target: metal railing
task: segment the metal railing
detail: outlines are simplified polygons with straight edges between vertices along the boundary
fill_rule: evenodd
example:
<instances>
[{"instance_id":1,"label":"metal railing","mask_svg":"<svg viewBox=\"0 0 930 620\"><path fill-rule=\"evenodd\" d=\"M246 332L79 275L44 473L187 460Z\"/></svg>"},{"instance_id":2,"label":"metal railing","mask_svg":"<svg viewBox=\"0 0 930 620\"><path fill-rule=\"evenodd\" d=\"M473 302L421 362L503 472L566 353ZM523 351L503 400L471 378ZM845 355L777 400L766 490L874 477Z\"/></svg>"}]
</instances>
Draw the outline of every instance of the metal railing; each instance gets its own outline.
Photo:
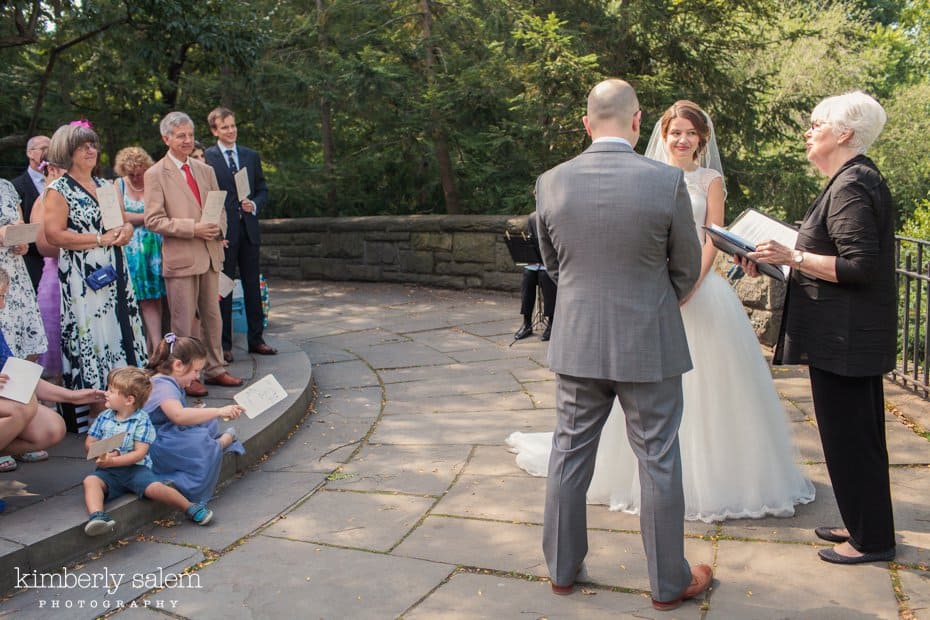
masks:
<instances>
[{"instance_id":1,"label":"metal railing","mask_svg":"<svg viewBox=\"0 0 930 620\"><path fill-rule=\"evenodd\" d=\"M926 398L930 395L930 332L930 241L896 235L895 253L896 273L896 282L898 293L898 345L897 366L890 374L891 378L914 389Z\"/></svg>"}]
</instances>

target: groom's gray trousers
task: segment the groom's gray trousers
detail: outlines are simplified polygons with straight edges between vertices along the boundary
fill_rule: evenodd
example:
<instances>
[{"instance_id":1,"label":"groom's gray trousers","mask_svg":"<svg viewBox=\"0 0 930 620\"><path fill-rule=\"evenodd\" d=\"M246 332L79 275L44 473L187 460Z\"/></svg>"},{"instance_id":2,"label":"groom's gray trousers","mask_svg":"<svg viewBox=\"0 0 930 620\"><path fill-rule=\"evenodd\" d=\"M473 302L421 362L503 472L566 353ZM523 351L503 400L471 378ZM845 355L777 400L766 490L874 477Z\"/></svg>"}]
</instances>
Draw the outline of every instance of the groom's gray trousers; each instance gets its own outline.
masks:
<instances>
[{"instance_id":1,"label":"groom's gray trousers","mask_svg":"<svg viewBox=\"0 0 930 620\"><path fill-rule=\"evenodd\" d=\"M684 558L683 539L684 503L678 434L683 406L680 375L652 383L637 383L574 377L557 373L556 399L557 421L549 463L544 522L543 547L551 579L558 585L570 585L587 553L586 493L593 475L596 454L602 428L607 419L616 394L625 413L627 434L633 451L638 459L641 490L641 533L648 562L651 591L655 600L668 601L678 598L691 581L690 566Z\"/></svg>"}]
</instances>

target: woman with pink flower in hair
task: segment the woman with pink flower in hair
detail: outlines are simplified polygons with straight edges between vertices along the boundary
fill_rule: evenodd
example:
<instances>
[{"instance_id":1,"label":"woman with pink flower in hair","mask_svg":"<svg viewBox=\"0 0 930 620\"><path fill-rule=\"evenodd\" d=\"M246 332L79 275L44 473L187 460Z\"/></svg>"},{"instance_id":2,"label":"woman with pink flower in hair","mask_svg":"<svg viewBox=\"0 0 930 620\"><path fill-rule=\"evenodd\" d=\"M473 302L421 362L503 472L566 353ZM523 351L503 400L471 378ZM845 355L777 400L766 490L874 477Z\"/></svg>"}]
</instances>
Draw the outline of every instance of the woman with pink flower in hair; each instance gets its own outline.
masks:
<instances>
[{"instance_id":1,"label":"woman with pink flower in hair","mask_svg":"<svg viewBox=\"0 0 930 620\"><path fill-rule=\"evenodd\" d=\"M90 388L105 389L109 371L120 366L144 366L147 358L140 311L136 301L122 247L130 241L134 229L123 214L123 224L110 229L104 229L97 189L110 182L92 175L98 162L99 138L88 122L78 121L59 128L53 135L48 154L49 160L66 169L66 173L51 184L45 199L44 231L47 242L61 249L58 272L61 289L61 332L63 381L69 389ZM117 187L117 200L122 205L122 198Z\"/></svg>"}]
</instances>

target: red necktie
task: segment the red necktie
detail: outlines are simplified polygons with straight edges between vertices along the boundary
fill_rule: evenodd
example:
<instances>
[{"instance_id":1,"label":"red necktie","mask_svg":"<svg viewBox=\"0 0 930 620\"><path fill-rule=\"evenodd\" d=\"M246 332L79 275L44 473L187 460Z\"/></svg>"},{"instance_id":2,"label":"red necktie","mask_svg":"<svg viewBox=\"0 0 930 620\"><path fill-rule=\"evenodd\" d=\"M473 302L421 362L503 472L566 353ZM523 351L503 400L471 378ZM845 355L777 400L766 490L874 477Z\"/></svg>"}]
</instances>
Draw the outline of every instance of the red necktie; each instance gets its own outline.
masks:
<instances>
[{"instance_id":1,"label":"red necktie","mask_svg":"<svg viewBox=\"0 0 930 620\"><path fill-rule=\"evenodd\" d=\"M202 206L201 198L198 185L191 172L189 164L182 164L182 169L184 172L186 177L187 183L194 195L198 203L198 205Z\"/></svg>"}]
</instances>

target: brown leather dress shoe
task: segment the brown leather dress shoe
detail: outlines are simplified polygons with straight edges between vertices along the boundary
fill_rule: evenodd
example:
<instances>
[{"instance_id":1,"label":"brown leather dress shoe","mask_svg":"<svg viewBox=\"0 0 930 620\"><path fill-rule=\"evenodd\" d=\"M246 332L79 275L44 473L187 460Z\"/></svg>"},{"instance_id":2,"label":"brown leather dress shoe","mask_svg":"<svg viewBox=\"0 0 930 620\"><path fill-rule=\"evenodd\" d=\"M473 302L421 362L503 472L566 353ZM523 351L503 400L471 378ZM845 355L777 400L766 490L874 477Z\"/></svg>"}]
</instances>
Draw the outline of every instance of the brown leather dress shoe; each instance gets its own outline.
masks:
<instances>
[{"instance_id":1,"label":"brown leather dress shoe","mask_svg":"<svg viewBox=\"0 0 930 620\"><path fill-rule=\"evenodd\" d=\"M270 346L265 343L262 343L257 345L248 347L248 351L251 353L254 353L262 355L275 355L278 351L274 348Z\"/></svg>"},{"instance_id":2,"label":"brown leather dress shoe","mask_svg":"<svg viewBox=\"0 0 930 620\"><path fill-rule=\"evenodd\" d=\"M232 352L224 350L223 352L223 356L224 362L229 363L233 363L234 359Z\"/></svg>"},{"instance_id":3,"label":"brown leather dress shoe","mask_svg":"<svg viewBox=\"0 0 930 620\"><path fill-rule=\"evenodd\" d=\"M200 381L195 379L185 390L187 395L193 397L202 397L208 395L208 391L206 387Z\"/></svg>"},{"instance_id":4,"label":"brown leather dress shoe","mask_svg":"<svg viewBox=\"0 0 930 620\"><path fill-rule=\"evenodd\" d=\"M560 586L552 582L551 587L553 593L559 595L570 595L573 591L574 587L574 583L566 586Z\"/></svg>"},{"instance_id":5,"label":"brown leather dress shoe","mask_svg":"<svg viewBox=\"0 0 930 620\"><path fill-rule=\"evenodd\" d=\"M206 378L204 382L209 385L215 385L227 387L237 387L243 385L243 380L228 373L225 372L212 377Z\"/></svg>"},{"instance_id":6,"label":"brown leather dress shoe","mask_svg":"<svg viewBox=\"0 0 930 620\"><path fill-rule=\"evenodd\" d=\"M682 592L681 596L676 599L669 601L658 601L652 598L652 605L656 610L663 611L668 611L676 609L681 605L684 600L692 599L708 589L712 583L713 575L711 567L705 564L699 564L691 567L692 577L690 585Z\"/></svg>"},{"instance_id":7,"label":"brown leather dress shoe","mask_svg":"<svg viewBox=\"0 0 930 620\"><path fill-rule=\"evenodd\" d=\"M586 568L586 564L583 561L576 574L575 581L571 584L564 586L558 585L554 583L551 583L551 587L554 594L561 595L570 595L573 591L576 582L588 582L590 579Z\"/></svg>"}]
</instances>

